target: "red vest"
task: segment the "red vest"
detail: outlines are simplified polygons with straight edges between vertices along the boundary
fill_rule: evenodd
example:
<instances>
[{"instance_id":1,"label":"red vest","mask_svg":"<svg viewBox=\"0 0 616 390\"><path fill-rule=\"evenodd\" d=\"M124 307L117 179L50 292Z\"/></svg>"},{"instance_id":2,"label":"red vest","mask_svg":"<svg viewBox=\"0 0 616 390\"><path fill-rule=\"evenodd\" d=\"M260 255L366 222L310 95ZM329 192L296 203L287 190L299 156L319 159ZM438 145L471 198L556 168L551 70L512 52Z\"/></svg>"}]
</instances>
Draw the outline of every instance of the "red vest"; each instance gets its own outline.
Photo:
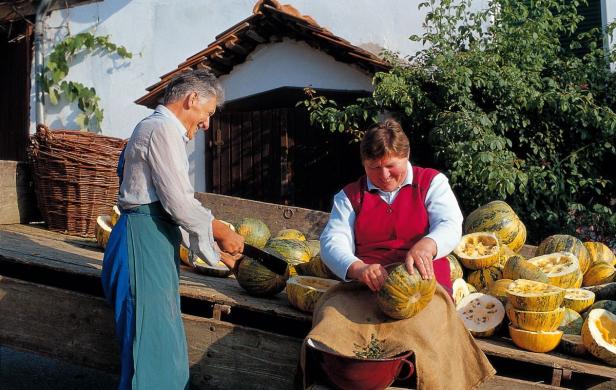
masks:
<instances>
[{"instance_id":1,"label":"red vest","mask_svg":"<svg viewBox=\"0 0 616 390\"><path fill-rule=\"evenodd\" d=\"M433 179L439 172L433 169L427 169L413 166L413 184L403 186L390 206L380 197L377 191L367 191L367 185L366 176L361 177L358 181L351 183L344 187L344 191L352 205L356 216L354 229L355 239L355 255L367 264L372 264L376 263L384 265L399 262L404 262L409 249L429 232L429 219L425 204L425 197ZM449 264L447 258L441 258L434 261L434 269L437 282L451 293L452 289Z\"/></svg>"}]
</instances>

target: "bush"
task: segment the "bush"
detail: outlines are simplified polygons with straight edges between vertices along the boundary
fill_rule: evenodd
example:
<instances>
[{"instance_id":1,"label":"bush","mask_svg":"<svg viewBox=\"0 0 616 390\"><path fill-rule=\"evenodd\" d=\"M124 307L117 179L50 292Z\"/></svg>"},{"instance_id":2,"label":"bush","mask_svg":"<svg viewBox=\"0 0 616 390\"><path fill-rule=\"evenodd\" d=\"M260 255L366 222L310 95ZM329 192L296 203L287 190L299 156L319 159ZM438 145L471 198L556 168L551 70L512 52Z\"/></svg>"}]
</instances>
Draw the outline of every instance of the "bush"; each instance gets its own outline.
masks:
<instances>
[{"instance_id":1,"label":"bush","mask_svg":"<svg viewBox=\"0 0 616 390\"><path fill-rule=\"evenodd\" d=\"M614 177L607 168L615 162L616 104L616 76L609 69L609 64L616 60L616 50L606 52L601 42L614 28L614 23L605 31L575 32L581 19L576 8L579 2L551 0L528 2L516 0L492 0L486 9L470 12L471 0L432 2L419 4L429 9L425 22L425 34L409 38L422 42L425 48L408 59L385 53L393 66L389 72L376 74L374 78L375 89L371 96L346 107L338 107L334 102L312 95L304 103L310 111L311 120L333 131L351 132L359 139L365 126L377 121L384 111L401 120L412 142L412 160L420 165L436 166L447 174L466 214L478 206L496 199L503 199L513 206L529 228L529 242L536 243L546 236L559 232L576 234L583 239L591 238L587 224L591 221L595 236L616 237ZM587 54L577 55L575 51L582 46Z\"/></svg>"}]
</instances>

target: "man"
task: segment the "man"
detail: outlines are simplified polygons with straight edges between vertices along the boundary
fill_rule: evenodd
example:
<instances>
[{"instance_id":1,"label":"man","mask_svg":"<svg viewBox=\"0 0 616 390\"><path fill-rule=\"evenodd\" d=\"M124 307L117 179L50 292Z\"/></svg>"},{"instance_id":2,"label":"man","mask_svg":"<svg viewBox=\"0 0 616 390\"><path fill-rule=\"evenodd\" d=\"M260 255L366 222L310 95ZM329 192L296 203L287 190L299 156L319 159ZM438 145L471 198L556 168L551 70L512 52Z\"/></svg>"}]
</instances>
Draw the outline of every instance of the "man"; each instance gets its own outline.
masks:
<instances>
[{"instance_id":1,"label":"man","mask_svg":"<svg viewBox=\"0 0 616 390\"><path fill-rule=\"evenodd\" d=\"M185 147L199 129L208 130L210 118L224 98L221 86L212 74L202 69L183 73L171 80L166 89L163 104L156 107L154 113L140 122L136 127L121 157L118 170L121 180L118 202L123 213L113 230L104 256L102 278L105 295L114 308L116 331L121 345L121 366L120 389L182 389L188 386L188 359L185 335L180 311L178 254L180 241L180 226L188 233L191 249L200 257L215 265L220 259L231 269L243 250L243 237L235 233L217 219L194 198L194 190L188 178L188 162ZM221 256L215 247L215 241L225 254Z\"/></svg>"}]
</instances>

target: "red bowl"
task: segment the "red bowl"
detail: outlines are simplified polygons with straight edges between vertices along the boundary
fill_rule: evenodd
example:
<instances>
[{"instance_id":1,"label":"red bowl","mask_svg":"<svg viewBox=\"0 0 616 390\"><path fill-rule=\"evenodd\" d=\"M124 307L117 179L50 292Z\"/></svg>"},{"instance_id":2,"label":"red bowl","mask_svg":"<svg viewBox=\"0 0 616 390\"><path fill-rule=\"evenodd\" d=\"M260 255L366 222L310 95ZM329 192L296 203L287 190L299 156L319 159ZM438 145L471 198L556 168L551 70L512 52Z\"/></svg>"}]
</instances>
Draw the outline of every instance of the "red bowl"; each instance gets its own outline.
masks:
<instances>
[{"instance_id":1,"label":"red bowl","mask_svg":"<svg viewBox=\"0 0 616 390\"><path fill-rule=\"evenodd\" d=\"M340 355L326 350L308 342L307 347L307 356L315 366L314 378L318 379L323 373L329 381L336 389L347 390L379 390L386 389L397 379L404 380L409 378L414 372L414 365L407 359L412 355L411 351L402 353L394 357L385 359L364 359ZM404 365L408 365L408 373L402 377L398 377Z\"/></svg>"}]
</instances>

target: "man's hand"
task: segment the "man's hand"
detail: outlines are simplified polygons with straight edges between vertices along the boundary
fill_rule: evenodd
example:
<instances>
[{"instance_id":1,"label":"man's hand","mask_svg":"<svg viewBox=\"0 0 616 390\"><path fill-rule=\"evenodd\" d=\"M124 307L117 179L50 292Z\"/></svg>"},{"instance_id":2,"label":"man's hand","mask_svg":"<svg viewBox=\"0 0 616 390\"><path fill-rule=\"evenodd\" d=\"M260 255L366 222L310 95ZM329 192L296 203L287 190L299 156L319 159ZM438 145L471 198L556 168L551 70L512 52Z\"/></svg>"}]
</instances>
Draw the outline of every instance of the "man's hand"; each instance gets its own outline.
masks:
<instances>
[{"instance_id":1,"label":"man's hand","mask_svg":"<svg viewBox=\"0 0 616 390\"><path fill-rule=\"evenodd\" d=\"M433 260L437 252L437 246L434 240L428 237L424 237L416 243L408 252L406 257L405 264L408 272L414 274L413 265L417 268L420 274L423 279L429 279L434 278Z\"/></svg>"},{"instance_id":2,"label":"man's hand","mask_svg":"<svg viewBox=\"0 0 616 390\"><path fill-rule=\"evenodd\" d=\"M244 237L238 234L233 231L226 225L218 220L214 219L212 223L213 235L214 238L218 244L222 252L226 252L231 255L237 255L242 253L244 249Z\"/></svg>"},{"instance_id":3,"label":"man's hand","mask_svg":"<svg viewBox=\"0 0 616 390\"><path fill-rule=\"evenodd\" d=\"M347 276L351 279L357 280L367 285L373 292L379 291L382 287L388 275L388 273L382 265L378 264L365 264L363 261L359 260L353 263L352 263L347 272Z\"/></svg>"}]
</instances>

